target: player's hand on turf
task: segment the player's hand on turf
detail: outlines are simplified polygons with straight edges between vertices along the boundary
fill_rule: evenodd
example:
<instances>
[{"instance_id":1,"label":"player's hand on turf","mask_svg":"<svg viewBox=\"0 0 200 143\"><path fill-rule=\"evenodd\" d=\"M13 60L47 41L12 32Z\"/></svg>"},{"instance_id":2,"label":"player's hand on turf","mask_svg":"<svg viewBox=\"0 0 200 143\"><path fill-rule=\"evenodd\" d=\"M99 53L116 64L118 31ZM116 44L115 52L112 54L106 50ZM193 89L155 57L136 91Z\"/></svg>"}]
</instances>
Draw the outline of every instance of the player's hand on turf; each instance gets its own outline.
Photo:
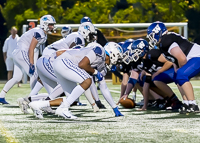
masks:
<instances>
[{"instance_id":1,"label":"player's hand on turf","mask_svg":"<svg viewBox=\"0 0 200 143\"><path fill-rule=\"evenodd\" d=\"M146 111L147 109L147 108L143 106L142 108L138 109L138 111Z\"/></svg>"},{"instance_id":2,"label":"player's hand on turf","mask_svg":"<svg viewBox=\"0 0 200 143\"><path fill-rule=\"evenodd\" d=\"M123 99L124 101L127 97L128 99L128 94L127 96L126 94L122 96L119 100L117 104L118 105L121 99L122 100Z\"/></svg>"},{"instance_id":3,"label":"player's hand on turf","mask_svg":"<svg viewBox=\"0 0 200 143\"><path fill-rule=\"evenodd\" d=\"M34 64L30 64L29 69L29 74L33 75L35 71L35 67Z\"/></svg>"}]
</instances>

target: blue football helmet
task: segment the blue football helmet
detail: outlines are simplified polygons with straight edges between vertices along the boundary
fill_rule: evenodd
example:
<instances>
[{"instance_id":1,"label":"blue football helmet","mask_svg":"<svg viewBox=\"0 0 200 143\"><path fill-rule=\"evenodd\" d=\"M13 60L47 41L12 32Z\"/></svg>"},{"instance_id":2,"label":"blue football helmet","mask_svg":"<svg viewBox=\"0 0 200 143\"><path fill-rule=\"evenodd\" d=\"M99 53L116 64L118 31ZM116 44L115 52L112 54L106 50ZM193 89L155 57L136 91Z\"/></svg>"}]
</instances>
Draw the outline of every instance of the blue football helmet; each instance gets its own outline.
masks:
<instances>
[{"instance_id":1,"label":"blue football helmet","mask_svg":"<svg viewBox=\"0 0 200 143\"><path fill-rule=\"evenodd\" d=\"M88 17L86 16L82 18L80 22L81 24L85 22L91 22L92 23L91 19Z\"/></svg>"},{"instance_id":2,"label":"blue football helmet","mask_svg":"<svg viewBox=\"0 0 200 143\"><path fill-rule=\"evenodd\" d=\"M137 62L140 58L143 58L145 54L149 51L149 45L147 41L143 39L139 38L141 39L138 39L134 41L133 42L131 47L131 51L130 55L131 55L133 61Z\"/></svg>"},{"instance_id":3,"label":"blue football helmet","mask_svg":"<svg viewBox=\"0 0 200 143\"><path fill-rule=\"evenodd\" d=\"M68 35L73 32L72 31L72 30L70 26L64 26L61 31L61 34L63 38L67 37L67 35Z\"/></svg>"},{"instance_id":4,"label":"blue football helmet","mask_svg":"<svg viewBox=\"0 0 200 143\"><path fill-rule=\"evenodd\" d=\"M153 48L159 41L162 36L163 35L167 33L167 29L165 25L164 24L164 23L158 21L153 23L148 27L147 32L147 38L150 40L149 45Z\"/></svg>"},{"instance_id":5,"label":"blue football helmet","mask_svg":"<svg viewBox=\"0 0 200 143\"><path fill-rule=\"evenodd\" d=\"M121 46L125 43L123 42L122 42L117 43Z\"/></svg>"},{"instance_id":6,"label":"blue football helmet","mask_svg":"<svg viewBox=\"0 0 200 143\"><path fill-rule=\"evenodd\" d=\"M122 47L123 51L123 57L122 61L126 64L128 65L132 60L132 57L130 55L131 46L134 40L132 39L127 39L121 47Z\"/></svg>"}]
</instances>

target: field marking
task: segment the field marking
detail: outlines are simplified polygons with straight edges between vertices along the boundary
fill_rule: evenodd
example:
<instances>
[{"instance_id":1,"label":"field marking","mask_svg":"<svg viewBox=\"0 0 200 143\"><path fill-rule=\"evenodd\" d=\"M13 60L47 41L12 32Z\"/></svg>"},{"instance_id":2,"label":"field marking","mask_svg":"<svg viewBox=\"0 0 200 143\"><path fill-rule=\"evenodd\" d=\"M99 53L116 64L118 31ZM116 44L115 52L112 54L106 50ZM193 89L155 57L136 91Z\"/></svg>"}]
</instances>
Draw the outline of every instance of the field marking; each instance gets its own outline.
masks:
<instances>
[{"instance_id":1,"label":"field marking","mask_svg":"<svg viewBox=\"0 0 200 143\"><path fill-rule=\"evenodd\" d=\"M9 130L5 128L2 122L0 120L0 131L1 135L5 137L6 138L6 142L9 143L19 143L19 141L13 136Z\"/></svg>"}]
</instances>

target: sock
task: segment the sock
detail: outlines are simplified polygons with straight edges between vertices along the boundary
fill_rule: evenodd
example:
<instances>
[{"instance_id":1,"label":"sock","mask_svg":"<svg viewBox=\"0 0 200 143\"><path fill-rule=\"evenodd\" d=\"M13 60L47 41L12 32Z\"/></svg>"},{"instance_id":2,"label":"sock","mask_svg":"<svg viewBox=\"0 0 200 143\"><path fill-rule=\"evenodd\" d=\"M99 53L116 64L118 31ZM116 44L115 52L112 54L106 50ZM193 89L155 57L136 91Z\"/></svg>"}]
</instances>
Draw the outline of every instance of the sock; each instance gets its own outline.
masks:
<instances>
[{"instance_id":1,"label":"sock","mask_svg":"<svg viewBox=\"0 0 200 143\"><path fill-rule=\"evenodd\" d=\"M187 100L183 100L183 102L184 104L189 105L189 101Z\"/></svg>"},{"instance_id":2,"label":"sock","mask_svg":"<svg viewBox=\"0 0 200 143\"><path fill-rule=\"evenodd\" d=\"M95 103L95 102L92 96L90 88L89 88L84 92L87 99L91 105Z\"/></svg>"},{"instance_id":3,"label":"sock","mask_svg":"<svg viewBox=\"0 0 200 143\"><path fill-rule=\"evenodd\" d=\"M49 96L48 93L41 93L37 95L32 95L31 98L32 101L36 101L47 98Z\"/></svg>"},{"instance_id":4,"label":"sock","mask_svg":"<svg viewBox=\"0 0 200 143\"><path fill-rule=\"evenodd\" d=\"M196 106L196 100L189 100L188 103L191 104L195 104Z\"/></svg>"},{"instance_id":5,"label":"sock","mask_svg":"<svg viewBox=\"0 0 200 143\"><path fill-rule=\"evenodd\" d=\"M42 89L43 85L39 82L37 80L37 82L34 87L31 91L29 95L30 96L38 94L38 92Z\"/></svg>"},{"instance_id":6,"label":"sock","mask_svg":"<svg viewBox=\"0 0 200 143\"><path fill-rule=\"evenodd\" d=\"M66 102L70 104L71 105L75 100L81 96L81 95L85 90L79 85L77 85L72 91L70 95L66 98Z\"/></svg>"},{"instance_id":7,"label":"sock","mask_svg":"<svg viewBox=\"0 0 200 143\"><path fill-rule=\"evenodd\" d=\"M105 80L101 80L103 81L100 81L100 86L99 86L102 93L104 97L109 104L112 108L116 108L117 106L114 101L107 86Z\"/></svg>"},{"instance_id":8,"label":"sock","mask_svg":"<svg viewBox=\"0 0 200 143\"><path fill-rule=\"evenodd\" d=\"M6 93L3 89L0 94L0 98L5 98Z\"/></svg>"},{"instance_id":9,"label":"sock","mask_svg":"<svg viewBox=\"0 0 200 143\"><path fill-rule=\"evenodd\" d=\"M60 84L58 84L49 95L50 100L51 99L54 99L63 93L63 90Z\"/></svg>"}]
</instances>

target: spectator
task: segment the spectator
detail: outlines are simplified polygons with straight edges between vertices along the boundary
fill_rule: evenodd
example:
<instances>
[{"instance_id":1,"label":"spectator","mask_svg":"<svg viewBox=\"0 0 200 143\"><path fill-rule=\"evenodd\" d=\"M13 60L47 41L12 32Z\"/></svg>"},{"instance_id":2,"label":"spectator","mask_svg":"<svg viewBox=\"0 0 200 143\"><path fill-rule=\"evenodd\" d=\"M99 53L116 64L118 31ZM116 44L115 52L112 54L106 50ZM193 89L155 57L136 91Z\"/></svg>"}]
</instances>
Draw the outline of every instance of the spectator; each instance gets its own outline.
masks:
<instances>
[{"instance_id":1,"label":"spectator","mask_svg":"<svg viewBox=\"0 0 200 143\"><path fill-rule=\"evenodd\" d=\"M19 38L18 34L17 33L17 29L14 27L12 27L10 33L11 31L11 35L6 39L3 47L3 51L4 61L6 65L7 73L7 79L10 80L12 78L14 66L13 60L12 53L16 47L17 46L17 42ZM18 87L20 87L20 81L18 84Z\"/></svg>"}]
</instances>

